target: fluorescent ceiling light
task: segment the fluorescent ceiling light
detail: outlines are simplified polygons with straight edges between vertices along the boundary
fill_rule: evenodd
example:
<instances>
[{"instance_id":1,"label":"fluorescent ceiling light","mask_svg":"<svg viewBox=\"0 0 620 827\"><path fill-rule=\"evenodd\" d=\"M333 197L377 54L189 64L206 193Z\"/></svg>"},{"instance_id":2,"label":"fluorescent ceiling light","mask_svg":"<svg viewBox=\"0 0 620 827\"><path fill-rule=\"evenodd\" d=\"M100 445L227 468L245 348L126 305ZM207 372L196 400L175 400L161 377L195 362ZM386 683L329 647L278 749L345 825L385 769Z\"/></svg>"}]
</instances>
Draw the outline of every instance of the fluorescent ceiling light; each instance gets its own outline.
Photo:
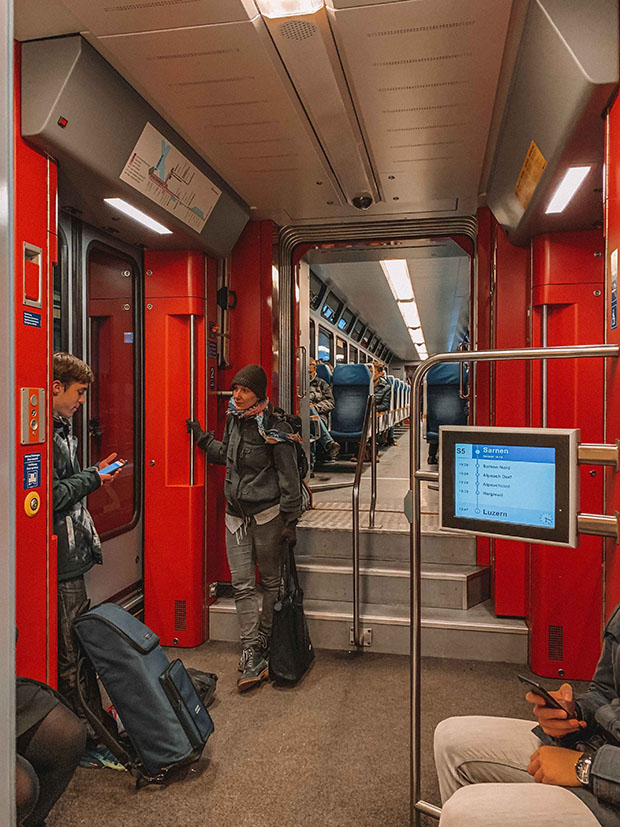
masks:
<instances>
[{"instance_id":1,"label":"fluorescent ceiling light","mask_svg":"<svg viewBox=\"0 0 620 827\"><path fill-rule=\"evenodd\" d=\"M278 18L308 14L314 13L323 7L324 3L323 0L255 0L261 14L269 18Z\"/></svg>"},{"instance_id":2,"label":"fluorescent ceiling light","mask_svg":"<svg viewBox=\"0 0 620 827\"><path fill-rule=\"evenodd\" d=\"M398 306L402 316L408 328L421 328L421 324L417 307L415 301L410 301L408 302L398 302Z\"/></svg>"},{"instance_id":3,"label":"fluorescent ceiling light","mask_svg":"<svg viewBox=\"0 0 620 827\"><path fill-rule=\"evenodd\" d=\"M398 301L411 301L414 297L410 276L406 260L389 260L380 262L382 269L395 298Z\"/></svg>"},{"instance_id":4,"label":"fluorescent ceiling light","mask_svg":"<svg viewBox=\"0 0 620 827\"><path fill-rule=\"evenodd\" d=\"M577 167L570 167L567 171L552 197L546 210L546 214L555 213L561 213L570 201L585 178L590 170L592 166L581 166Z\"/></svg>"},{"instance_id":5,"label":"fluorescent ceiling light","mask_svg":"<svg viewBox=\"0 0 620 827\"><path fill-rule=\"evenodd\" d=\"M419 359L422 361L426 360L428 358L428 354L425 345L419 346L416 345L416 349L418 354Z\"/></svg>"},{"instance_id":6,"label":"fluorescent ceiling light","mask_svg":"<svg viewBox=\"0 0 620 827\"><path fill-rule=\"evenodd\" d=\"M425 341L423 332L421 328L409 328L410 337L415 346L419 346L417 345L423 346L425 345Z\"/></svg>"},{"instance_id":7,"label":"fluorescent ceiling light","mask_svg":"<svg viewBox=\"0 0 620 827\"><path fill-rule=\"evenodd\" d=\"M118 198L105 198L104 201L115 209L117 209L136 221L142 224L148 228L160 234L172 234L172 231L153 219L143 212L122 199Z\"/></svg>"}]
</instances>

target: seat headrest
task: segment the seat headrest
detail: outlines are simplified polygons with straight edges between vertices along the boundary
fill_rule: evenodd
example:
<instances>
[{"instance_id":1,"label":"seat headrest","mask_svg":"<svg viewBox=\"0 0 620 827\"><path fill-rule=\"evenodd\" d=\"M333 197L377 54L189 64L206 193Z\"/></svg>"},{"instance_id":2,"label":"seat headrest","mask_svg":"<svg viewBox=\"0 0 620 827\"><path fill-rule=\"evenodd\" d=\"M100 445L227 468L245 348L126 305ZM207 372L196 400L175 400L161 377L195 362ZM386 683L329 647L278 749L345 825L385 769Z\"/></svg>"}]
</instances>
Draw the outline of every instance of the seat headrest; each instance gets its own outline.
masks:
<instances>
[{"instance_id":1,"label":"seat headrest","mask_svg":"<svg viewBox=\"0 0 620 827\"><path fill-rule=\"evenodd\" d=\"M316 367L316 373L318 377L328 382L331 382L332 376L332 372L327 364L319 362L317 362Z\"/></svg>"},{"instance_id":2,"label":"seat headrest","mask_svg":"<svg viewBox=\"0 0 620 827\"><path fill-rule=\"evenodd\" d=\"M334 369L333 378L333 382L334 386L339 385L359 385L370 386L371 377L371 373L367 364L349 364L345 365L336 365Z\"/></svg>"},{"instance_id":3,"label":"seat headrest","mask_svg":"<svg viewBox=\"0 0 620 827\"><path fill-rule=\"evenodd\" d=\"M426 380L427 384L448 385L455 384L459 384L459 364L451 362L449 363L443 363L433 366L426 375Z\"/></svg>"}]
</instances>

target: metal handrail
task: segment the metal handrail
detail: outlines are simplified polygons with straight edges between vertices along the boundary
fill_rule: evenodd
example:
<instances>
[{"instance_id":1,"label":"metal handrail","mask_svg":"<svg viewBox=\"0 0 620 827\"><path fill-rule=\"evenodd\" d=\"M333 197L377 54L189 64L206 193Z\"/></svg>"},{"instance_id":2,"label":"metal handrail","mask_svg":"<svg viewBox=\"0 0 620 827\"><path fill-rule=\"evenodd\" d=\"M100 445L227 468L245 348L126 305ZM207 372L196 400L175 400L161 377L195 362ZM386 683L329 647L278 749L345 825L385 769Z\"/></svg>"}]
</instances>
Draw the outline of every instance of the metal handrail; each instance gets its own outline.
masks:
<instances>
[{"instance_id":1,"label":"metal handrail","mask_svg":"<svg viewBox=\"0 0 620 827\"><path fill-rule=\"evenodd\" d=\"M435 806L419 799L421 768L420 762L421 678L421 522L420 481L427 478L420 468L420 431L419 414L423 381L428 370L439 362L462 362L526 360L593 357L618 357L620 347L616 345L582 345L539 348L526 348L507 350L469 351L465 353L448 353L432 356L420 365L413 376L410 405L410 490L407 496L411 508L410 549L411 580L410 667L410 816L412 827L420 827L420 813L425 813L439 819L442 810Z\"/></svg>"},{"instance_id":2,"label":"metal handrail","mask_svg":"<svg viewBox=\"0 0 620 827\"><path fill-rule=\"evenodd\" d=\"M369 436L369 429L371 438L371 504L369 516L369 527L374 527L374 511L376 503L376 400L372 393L368 396L363 422L352 494L352 541L353 575L353 643L358 650L362 645L360 630L360 549L359 538L360 534L359 517L359 498L360 486L363 469L365 449Z\"/></svg>"}]
</instances>

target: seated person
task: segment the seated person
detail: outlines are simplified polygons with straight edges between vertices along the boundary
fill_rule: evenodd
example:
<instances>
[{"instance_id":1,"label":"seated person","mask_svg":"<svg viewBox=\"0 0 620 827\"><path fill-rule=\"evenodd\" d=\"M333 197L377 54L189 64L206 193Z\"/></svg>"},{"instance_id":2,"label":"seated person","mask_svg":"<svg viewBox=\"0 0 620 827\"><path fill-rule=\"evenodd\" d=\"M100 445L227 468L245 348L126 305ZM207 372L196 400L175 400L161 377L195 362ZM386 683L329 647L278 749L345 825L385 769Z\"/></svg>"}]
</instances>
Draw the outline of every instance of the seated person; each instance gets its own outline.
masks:
<instances>
[{"instance_id":1,"label":"seated person","mask_svg":"<svg viewBox=\"0 0 620 827\"><path fill-rule=\"evenodd\" d=\"M317 442L328 462L333 462L340 451L340 446L331 436L327 427L327 414L334 409L335 403L332 389L328 382L319 377L316 372L316 360L311 358L309 364L309 374L310 378L309 389L310 412L314 423L310 431L316 433L316 426L319 430L319 438L312 442L311 460L313 465L316 459L315 453Z\"/></svg>"},{"instance_id":2,"label":"seated person","mask_svg":"<svg viewBox=\"0 0 620 827\"><path fill-rule=\"evenodd\" d=\"M43 827L47 816L68 785L84 751L86 742L86 728L84 723L66 706L52 689L35 681L18 677L16 688L16 793L17 823L26 827Z\"/></svg>"},{"instance_id":3,"label":"seated person","mask_svg":"<svg viewBox=\"0 0 620 827\"><path fill-rule=\"evenodd\" d=\"M435 732L435 760L443 805L440 827L510 827L520 825L583 827L617 827L620 822L620 603L607 624L600 659L588 691L575 701L569 683L550 693L565 709L548 708L541 699L529 691L525 697L533 706L533 712L539 723L533 730L530 721L478 716L450 718L440 723Z\"/></svg>"},{"instance_id":4,"label":"seated person","mask_svg":"<svg viewBox=\"0 0 620 827\"><path fill-rule=\"evenodd\" d=\"M390 410L392 391L391 386L385 374L385 367L380 361L374 361L372 367L373 373L374 393L376 401L376 410L377 414L381 414ZM394 428L390 427L386 432L382 442L388 445L395 445L397 444L394 438Z\"/></svg>"}]
</instances>

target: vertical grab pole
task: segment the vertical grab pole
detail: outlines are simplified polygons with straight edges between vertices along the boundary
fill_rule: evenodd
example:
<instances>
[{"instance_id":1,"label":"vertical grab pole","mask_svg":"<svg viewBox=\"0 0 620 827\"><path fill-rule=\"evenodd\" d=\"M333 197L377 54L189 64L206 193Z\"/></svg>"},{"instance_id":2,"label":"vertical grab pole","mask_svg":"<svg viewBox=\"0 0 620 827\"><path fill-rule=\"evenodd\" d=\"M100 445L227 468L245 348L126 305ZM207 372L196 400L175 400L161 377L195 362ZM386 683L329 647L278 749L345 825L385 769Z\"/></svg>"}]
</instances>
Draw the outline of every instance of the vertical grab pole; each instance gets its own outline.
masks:
<instances>
[{"instance_id":1,"label":"vertical grab pole","mask_svg":"<svg viewBox=\"0 0 620 827\"><path fill-rule=\"evenodd\" d=\"M195 417L195 317L192 313L190 316L190 417L193 421ZM190 434L190 473L189 482L190 486L194 486L194 436L193 431Z\"/></svg>"},{"instance_id":2,"label":"vertical grab pole","mask_svg":"<svg viewBox=\"0 0 620 827\"><path fill-rule=\"evenodd\" d=\"M371 403L371 498L369 510L369 528L374 528L375 524L375 517L377 494L377 429L376 420L377 416L376 405L376 398L374 394L370 397Z\"/></svg>"},{"instance_id":3,"label":"vertical grab pole","mask_svg":"<svg viewBox=\"0 0 620 827\"><path fill-rule=\"evenodd\" d=\"M542 359L541 364L541 427L547 427L548 384L548 364L546 359ZM542 305L542 318L541 322L542 326L541 336L542 346L545 349L548 345L548 305Z\"/></svg>"},{"instance_id":4,"label":"vertical grab pole","mask_svg":"<svg viewBox=\"0 0 620 827\"><path fill-rule=\"evenodd\" d=\"M357 650L362 646L360 632L360 530L359 519L359 504L360 488L366 443L369 436L369 418L373 412L373 395L368 396L364 417L352 494L352 546L353 580L353 642Z\"/></svg>"}]
</instances>

